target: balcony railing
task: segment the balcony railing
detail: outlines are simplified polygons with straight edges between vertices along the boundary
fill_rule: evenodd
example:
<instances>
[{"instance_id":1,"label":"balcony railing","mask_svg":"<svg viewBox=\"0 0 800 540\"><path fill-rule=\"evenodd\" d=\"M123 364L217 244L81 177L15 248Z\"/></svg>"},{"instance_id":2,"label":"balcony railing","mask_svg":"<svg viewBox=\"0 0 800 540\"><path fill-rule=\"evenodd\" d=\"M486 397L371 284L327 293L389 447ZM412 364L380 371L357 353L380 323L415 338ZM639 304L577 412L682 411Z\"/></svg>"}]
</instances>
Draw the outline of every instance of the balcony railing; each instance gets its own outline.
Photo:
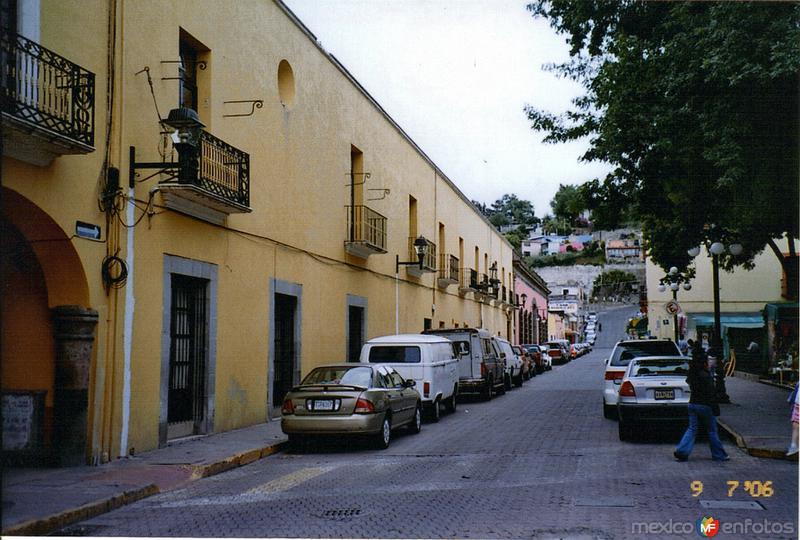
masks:
<instances>
[{"instance_id":1,"label":"balcony railing","mask_svg":"<svg viewBox=\"0 0 800 540\"><path fill-rule=\"evenodd\" d=\"M365 258L374 253L386 253L387 225L387 218L366 206L357 205L355 206L346 206L347 222L347 233L345 244L346 251L358 257Z\"/></svg>"},{"instance_id":2,"label":"balcony railing","mask_svg":"<svg viewBox=\"0 0 800 540\"><path fill-rule=\"evenodd\" d=\"M428 245L427 250L422 262L422 269L421 271L419 265L412 265L406 266L407 273L420 277L423 273L436 272L437 252L436 244L427 239ZM408 253L409 261L418 260L418 257L414 248L415 237L408 237Z\"/></svg>"},{"instance_id":3,"label":"balcony railing","mask_svg":"<svg viewBox=\"0 0 800 540\"><path fill-rule=\"evenodd\" d=\"M440 255L439 274L438 279L440 287L445 287L450 284L455 284L459 283L459 259L452 255L443 253Z\"/></svg>"},{"instance_id":4,"label":"balcony railing","mask_svg":"<svg viewBox=\"0 0 800 540\"><path fill-rule=\"evenodd\" d=\"M7 125L10 129L6 136L26 137L21 144L26 148L29 159L19 158L40 165L48 164L56 155L86 153L94 150L94 123L95 75L58 54L27 38L3 29L0 33L0 95L4 120L4 133ZM32 148L31 136L37 137L36 146ZM10 134L11 128L20 133ZM13 146L18 147L18 142L12 140ZM5 147L12 146L7 140Z\"/></svg>"},{"instance_id":5,"label":"balcony railing","mask_svg":"<svg viewBox=\"0 0 800 540\"><path fill-rule=\"evenodd\" d=\"M159 186L167 206L212 222L221 223L228 214L250 212L249 154L234 147L206 131L201 131L198 141L197 160L189 160L191 165L183 167L176 177L161 182Z\"/></svg>"},{"instance_id":6,"label":"balcony railing","mask_svg":"<svg viewBox=\"0 0 800 540\"><path fill-rule=\"evenodd\" d=\"M462 292L471 291L477 291L479 288L479 275L477 271L468 267L464 267L460 269L460 283L459 288Z\"/></svg>"}]
</instances>

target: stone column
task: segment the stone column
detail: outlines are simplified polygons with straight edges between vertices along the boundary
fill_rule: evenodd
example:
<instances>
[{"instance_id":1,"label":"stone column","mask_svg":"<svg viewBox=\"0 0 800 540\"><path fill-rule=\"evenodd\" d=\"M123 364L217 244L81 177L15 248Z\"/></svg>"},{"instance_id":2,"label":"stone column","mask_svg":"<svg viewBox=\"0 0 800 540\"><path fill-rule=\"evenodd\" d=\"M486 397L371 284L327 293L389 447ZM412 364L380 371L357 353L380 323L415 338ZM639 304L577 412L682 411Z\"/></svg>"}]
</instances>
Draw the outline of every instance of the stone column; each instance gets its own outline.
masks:
<instances>
[{"instance_id":1,"label":"stone column","mask_svg":"<svg viewBox=\"0 0 800 540\"><path fill-rule=\"evenodd\" d=\"M76 306L66 305L52 308L56 352L54 396L54 463L59 466L73 466L87 464L88 398L92 351L94 343L94 332L98 319L97 311Z\"/></svg>"}]
</instances>

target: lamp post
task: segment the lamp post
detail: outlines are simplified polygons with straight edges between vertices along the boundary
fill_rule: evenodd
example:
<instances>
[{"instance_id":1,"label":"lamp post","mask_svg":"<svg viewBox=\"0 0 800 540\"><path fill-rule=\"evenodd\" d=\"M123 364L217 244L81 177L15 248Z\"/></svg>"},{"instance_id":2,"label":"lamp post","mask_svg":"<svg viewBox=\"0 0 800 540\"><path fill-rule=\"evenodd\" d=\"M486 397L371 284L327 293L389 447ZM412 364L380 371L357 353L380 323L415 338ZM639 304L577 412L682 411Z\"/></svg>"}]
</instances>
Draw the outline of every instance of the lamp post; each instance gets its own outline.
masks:
<instances>
[{"instance_id":1,"label":"lamp post","mask_svg":"<svg viewBox=\"0 0 800 540\"><path fill-rule=\"evenodd\" d=\"M428 250L429 244L427 240L422 236L420 236L414 240L413 246L418 259L417 261L400 261L399 255L396 255L396 309L396 322L395 326L396 334L399 334L399 270L400 266L410 266L419 265L419 269L423 271L423 262Z\"/></svg>"},{"instance_id":2,"label":"lamp post","mask_svg":"<svg viewBox=\"0 0 800 540\"><path fill-rule=\"evenodd\" d=\"M741 254L744 247L738 243L732 243L727 246L722 241L715 241L706 246L712 260L712 279L714 314L714 325L712 337L712 345L716 354L717 364L716 369L717 399L723 403L729 403L730 399L726 391L724 376L721 330L721 317L719 275L719 259L726 251L735 257ZM700 247L693 247L686 252L694 258L700 253Z\"/></svg>"},{"instance_id":3,"label":"lamp post","mask_svg":"<svg viewBox=\"0 0 800 540\"><path fill-rule=\"evenodd\" d=\"M525 311L525 307L527 299L527 294L523 292L520 296L522 301L520 313L520 344L528 343L526 340L527 336L527 317Z\"/></svg>"},{"instance_id":4,"label":"lamp post","mask_svg":"<svg viewBox=\"0 0 800 540\"><path fill-rule=\"evenodd\" d=\"M679 273L678 268L673 266L669 270L665 278L662 278L658 287L659 292L664 293L668 287L671 291L673 300L677 300L677 294L682 282L684 290L689 291L692 287L691 283L689 283L688 278ZM678 315L677 311L673 314L674 336L674 340L677 345L679 340Z\"/></svg>"}]
</instances>

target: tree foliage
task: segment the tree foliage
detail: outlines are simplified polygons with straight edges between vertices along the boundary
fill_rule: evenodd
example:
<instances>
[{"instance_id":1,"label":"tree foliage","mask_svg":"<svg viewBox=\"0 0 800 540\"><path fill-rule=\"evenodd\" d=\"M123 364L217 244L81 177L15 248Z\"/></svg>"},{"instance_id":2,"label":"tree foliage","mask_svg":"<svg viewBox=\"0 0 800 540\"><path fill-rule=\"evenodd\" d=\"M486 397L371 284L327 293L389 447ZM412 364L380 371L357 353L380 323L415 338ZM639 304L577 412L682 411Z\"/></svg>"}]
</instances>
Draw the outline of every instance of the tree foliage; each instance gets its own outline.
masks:
<instances>
[{"instance_id":1,"label":"tree foliage","mask_svg":"<svg viewBox=\"0 0 800 540\"><path fill-rule=\"evenodd\" d=\"M527 226L532 226L539 222L535 215L533 204L529 201L521 199L515 194L504 194L502 197L494 202L489 209L490 219L496 216L498 221L502 221L504 225L513 224Z\"/></svg>"},{"instance_id":2,"label":"tree foliage","mask_svg":"<svg viewBox=\"0 0 800 540\"><path fill-rule=\"evenodd\" d=\"M634 274L620 270L610 270L600 274L593 282L592 297L597 298L605 298L617 295L628 295L632 294L638 290L638 280Z\"/></svg>"},{"instance_id":3,"label":"tree foliage","mask_svg":"<svg viewBox=\"0 0 800 540\"><path fill-rule=\"evenodd\" d=\"M584 193L580 190L578 186L560 184L558 189L550 203L551 208L555 217L565 220L571 224L574 224L579 216L587 207Z\"/></svg>"},{"instance_id":4,"label":"tree foliage","mask_svg":"<svg viewBox=\"0 0 800 540\"><path fill-rule=\"evenodd\" d=\"M558 115L529 106L525 109L534 129L545 132L545 141L555 143L587 138L591 144L581 160L608 162L613 171L580 187L597 227L612 228L631 215L641 221L648 255L661 266L685 268L691 261L685 250L707 240L737 240L746 250L737 260L723 260L725 268L739 263L750 267L754 256L768 245L782 258L773 238L798 238L798 128L798 83L800 68L800 3L598 1L594 0L539 0L527 7L536 16L545 17L556 31L566 35L571 48L571 60L548 68L582 84L585 92L566 113Z\"/></svg>"}]
</instances>

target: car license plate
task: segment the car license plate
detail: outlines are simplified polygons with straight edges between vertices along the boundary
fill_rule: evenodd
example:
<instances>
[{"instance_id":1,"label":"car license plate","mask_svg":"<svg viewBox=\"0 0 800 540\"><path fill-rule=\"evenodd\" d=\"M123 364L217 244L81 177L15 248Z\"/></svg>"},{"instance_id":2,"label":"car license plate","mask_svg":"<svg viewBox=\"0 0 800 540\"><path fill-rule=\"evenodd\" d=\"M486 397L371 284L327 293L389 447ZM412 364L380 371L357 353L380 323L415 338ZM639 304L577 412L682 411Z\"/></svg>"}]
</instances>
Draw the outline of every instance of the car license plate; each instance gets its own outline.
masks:
<instances>
[{"instance_id":1,"label":"car license plate","mask_svg":"<svg viewBox=\"0 0 800 540\"><path fill-rule=\"evenodd\" d=\"M313 411L334 411L334 400L314 400L313 405Z\"/></svg>"},{"instance_id":2,"label":"car license plate","mask_svg":"<svg viewBox=\"0 0 800 540\"><path fill-rule=\"evenodd\" d=\"M674 389L656 389L653 397L657 400L675 400L675 393Z\"/></svg>"}]
</instances>

